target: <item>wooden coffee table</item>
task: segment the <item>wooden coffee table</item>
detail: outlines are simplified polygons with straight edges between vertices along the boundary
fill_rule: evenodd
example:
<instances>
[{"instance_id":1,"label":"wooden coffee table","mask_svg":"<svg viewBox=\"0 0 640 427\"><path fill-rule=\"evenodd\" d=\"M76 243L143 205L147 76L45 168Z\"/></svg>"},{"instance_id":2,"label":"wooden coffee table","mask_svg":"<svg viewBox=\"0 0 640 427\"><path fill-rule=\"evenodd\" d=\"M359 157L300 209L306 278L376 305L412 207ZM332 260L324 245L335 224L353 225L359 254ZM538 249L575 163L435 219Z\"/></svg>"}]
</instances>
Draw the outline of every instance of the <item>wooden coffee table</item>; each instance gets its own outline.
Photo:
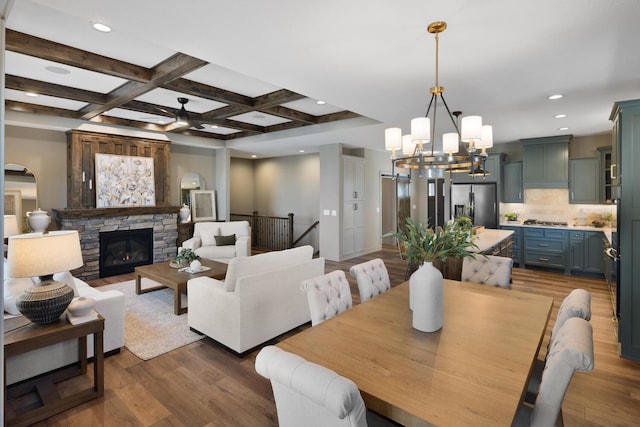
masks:
<instances>
[{"instance_id":1,"label":"wooden coffee table","mask_svg":"<svg viewBox=\"0 0 640 427\"><path fill-rule=\"evenodd\" d=\"M170 288L174 290L174 312L177 316L188 312L188 307L182 307L181 300L182 292L187 290L187 281L190 279L203 276L218 279L224 279L226 274L228 265L220 262L203 259L200 260L203 267L210 267L209 270L194 274L178 271L178 269L170 267L169 262L145 265L135 267L136 281L136 294L141 294L165 288ZM157 286L141 289L141 280L143 276L159 283L163 286Z\"/></svg>"}]
</instances>

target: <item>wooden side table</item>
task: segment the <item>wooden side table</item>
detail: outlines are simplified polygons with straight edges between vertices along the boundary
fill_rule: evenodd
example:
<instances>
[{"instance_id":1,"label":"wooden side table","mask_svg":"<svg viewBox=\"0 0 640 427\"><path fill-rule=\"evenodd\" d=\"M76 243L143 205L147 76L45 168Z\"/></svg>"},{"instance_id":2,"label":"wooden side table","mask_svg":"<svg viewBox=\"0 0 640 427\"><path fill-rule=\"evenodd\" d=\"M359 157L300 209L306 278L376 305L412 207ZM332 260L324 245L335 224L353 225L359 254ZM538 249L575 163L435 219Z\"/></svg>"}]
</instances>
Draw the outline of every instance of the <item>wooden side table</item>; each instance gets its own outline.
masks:
<instances>
[{"instance_id":1,"label":"wooden side table","mask_svg":"<svg viewBox=\"0 0 640 427\"><path fill-rule=\"evenodd\" d=\"M5 425L10 426L26 426L64 411L85 402L104 395L104 355L103 342L104 318L99 314L98 319L73 326L64 317L56 323L46 325L30 324L16 327L21 318L5 319L4 324L7 331L4 335L5 380ZM77 339L79 343L79 361L67 369L54 371L20 383L6 387L6 358L33 350L73 339ZM93 371L94 383L92 388L84 389L69 395L61 396L56 389L55 384L75 376L86 374L88 362L87 357L87 337L93 333L94 348ZM7 401L35 391L38 395L42 405L27 411L8 409Z\"/></svg>"}]
</instances>

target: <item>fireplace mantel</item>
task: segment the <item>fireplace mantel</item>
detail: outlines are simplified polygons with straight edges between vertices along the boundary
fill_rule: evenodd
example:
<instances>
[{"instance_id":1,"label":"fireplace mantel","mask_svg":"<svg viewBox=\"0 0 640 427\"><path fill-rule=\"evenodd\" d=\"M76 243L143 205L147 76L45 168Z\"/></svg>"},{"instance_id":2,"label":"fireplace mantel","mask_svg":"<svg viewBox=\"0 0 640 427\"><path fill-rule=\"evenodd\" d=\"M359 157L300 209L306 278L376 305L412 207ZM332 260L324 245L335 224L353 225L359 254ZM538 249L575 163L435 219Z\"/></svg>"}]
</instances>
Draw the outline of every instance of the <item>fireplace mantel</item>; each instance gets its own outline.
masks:
<instances>
[{"instance_id":1,"label":"fireplace mantel","mask_svg":"<svg viewBox=\"0 0 640 427\"><path fill-rule=\"evenodd\" d=\"M171 214L179 212L180 206L149 206L145 207L131 207L109 208L76 208L52 209L54 217L57 221L63 219L79 219L105 217L125 216L138 215L161 214Z\"/></svg>"}]
</instances>

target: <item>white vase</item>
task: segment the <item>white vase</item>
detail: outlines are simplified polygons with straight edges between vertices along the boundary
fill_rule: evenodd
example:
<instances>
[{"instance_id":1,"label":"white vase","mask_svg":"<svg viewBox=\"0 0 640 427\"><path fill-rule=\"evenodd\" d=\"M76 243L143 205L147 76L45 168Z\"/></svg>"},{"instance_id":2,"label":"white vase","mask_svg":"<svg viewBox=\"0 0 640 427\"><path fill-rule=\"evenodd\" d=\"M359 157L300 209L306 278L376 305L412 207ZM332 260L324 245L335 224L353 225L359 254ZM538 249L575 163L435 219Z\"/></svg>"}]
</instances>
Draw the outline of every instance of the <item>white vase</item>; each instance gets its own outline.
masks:
<instances>
[{"instance_id":1,"label":"white vase","mask_svg":"<svg viewBox=\"0 0 640 427\"><path fill-rule=\"evenodd\" d=\"M29 226L33 232L45 232L51 221L51 217L47 215L47 212L39 208L38 209L28 214L28 222Z\"/></svg>"},{"instance_id":2,"label":"white vase","mask_svg":"<svg viewBox=\"0 0 640 427\"><path fill-rule=\"evenodd\" d=\"M185 224L188 220L190 215L190 211L189 207L185 204L183 204L183 205L179 210L179 214L180 222Z\"/></svg>"},{"instance_id":3,"label":"white vase","mask_svg":"<svg viewBox=\"0 0 640 427\"><path fill-rule=\"evenodd\" d=\"M433 332L439 330L443 325L443 278L442 274L438 269L434 267L432 262L426 262L410 276L410 305L413 311L413 319L412 324L415 329L424 332Z\"/></svg>"}]
</instances>

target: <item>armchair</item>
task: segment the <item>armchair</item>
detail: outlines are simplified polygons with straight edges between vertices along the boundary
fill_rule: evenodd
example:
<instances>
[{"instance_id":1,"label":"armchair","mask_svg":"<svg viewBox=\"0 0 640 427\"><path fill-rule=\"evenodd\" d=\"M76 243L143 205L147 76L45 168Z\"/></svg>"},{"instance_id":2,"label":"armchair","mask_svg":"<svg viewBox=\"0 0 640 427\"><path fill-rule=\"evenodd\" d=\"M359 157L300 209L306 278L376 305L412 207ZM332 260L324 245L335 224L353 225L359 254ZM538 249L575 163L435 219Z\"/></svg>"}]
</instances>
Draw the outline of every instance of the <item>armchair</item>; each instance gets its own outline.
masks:
<instances>
[{"instance_id":1,"label":"armchair","mask_svg":"<svg viewBox=\"0 0 640 427\"><path fill-rule=\"evenodd\" d=\"M229 259L237 257L246 257L251 255L251 228L248 221L232 221L228 222L198 222L194 224L194 236L183 242L181 247L191 249L199 256L206 259L222 262L228 262Z\"/></svg>"}]
</instances>

